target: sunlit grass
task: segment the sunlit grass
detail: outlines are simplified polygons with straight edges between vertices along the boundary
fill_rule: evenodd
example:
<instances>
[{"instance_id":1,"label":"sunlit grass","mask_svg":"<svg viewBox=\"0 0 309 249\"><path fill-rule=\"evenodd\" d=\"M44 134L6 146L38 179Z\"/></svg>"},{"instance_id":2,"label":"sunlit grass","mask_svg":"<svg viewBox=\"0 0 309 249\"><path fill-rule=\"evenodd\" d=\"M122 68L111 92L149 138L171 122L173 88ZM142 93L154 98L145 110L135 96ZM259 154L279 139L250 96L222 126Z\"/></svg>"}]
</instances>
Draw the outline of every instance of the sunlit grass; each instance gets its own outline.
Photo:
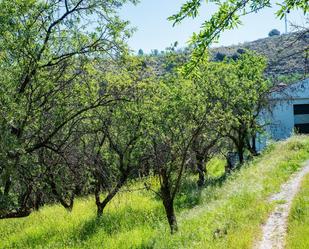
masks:
<instances>
[{"instance_id":1,"label":"sunlit grass","mask_svg":"<svg viewBox=\"0 0 309 249\"><path fill-rule=\"evenodd\" d=\"M225 170L225 162L227 161L222 158L218 157L215 157L209 161L206 166L207 168L208 176L211 178L215 178L219 177L223 175Z\"/></svg>"},{"instance_id":2,"label":"sunlit grass","mask_svg":"<svg viewBox=\"0 0 309 249\"><path fill-rule=\"evenodd\" d=\"M208 186L201 190L196 187L196 176L189 176L185 182L175 203L180 231L171 237L161 202L152 192L144 190L136 191L144 185L140 182L130 183L108 206L101 219L96 219L96 207L92 196L77 200L72 213L67 213L60 205L47 206L25 218L17 219L0 220L0 248L109 248L203 248L250 248L254 242L260 235L260 225L267 217L274 205L267 202L267 197L279 190L281 184L286 181L291 174L296 171L309 156L309 137L300 136L277 144L238 171L226 178L220 177L224 169L224 165L221 159L214 159L208 166L209 175ZM149 179L154 185L156 184L154 179Z\"/></svg>"},{"instance_id":3,"label":"sunlit grass","mask_svg":"<svg viewBox=\"0 0 309 249\"><path fill-rule=\"evenodd\" d=\"M309 249L309 174L303 180L300 192L297 195L293 202L291 211L289 216L288 233L286 241L287 241L287 249Z\"/></svg>"}]
</instances>

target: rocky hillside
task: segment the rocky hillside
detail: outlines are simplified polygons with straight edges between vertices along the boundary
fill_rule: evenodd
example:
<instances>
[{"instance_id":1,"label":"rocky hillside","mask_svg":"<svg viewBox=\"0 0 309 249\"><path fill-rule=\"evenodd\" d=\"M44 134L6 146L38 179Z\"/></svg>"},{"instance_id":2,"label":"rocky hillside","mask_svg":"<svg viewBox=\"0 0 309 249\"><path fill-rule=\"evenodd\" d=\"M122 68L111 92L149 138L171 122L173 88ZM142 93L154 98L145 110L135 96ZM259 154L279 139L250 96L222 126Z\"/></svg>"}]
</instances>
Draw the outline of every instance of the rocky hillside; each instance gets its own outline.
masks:
<instances>
[{"instance_id":1,"label":"rocky hillside","mask_svg":"<svg viewBox=\"0 0 309 249\"><path fill-rule=\"evenodd\" d=\"M268 67L266 73L269 75L279 75L300 74L309 73L309 29L305 32L299 33L294 33L277 36L268 37L254 41L232 46L224 47L220 47L211 49L214 60L219 60L225 56L232 57L237 57L239 53L243 53L243 49L248 49L256 51L261 54L262 54L268 58Z\"/></svg>"},{"instance_id":2,"label":"rocky hillside","mask_svg":"<svg viewBox=\"0 0 309 249\"><path fill-rule=\"evenodd\" d=\"M219 47L210 49L211 56L213 61L221 61L226 57L236 59L241 53L245 52L246 49L253 50L267 57L268 61L268 66L266 70L266 75L278 83L283 82L288 84L308 76L309 70L309 28L306 31L275 36L260 39L250 42L246 42L242 44L223 47ZM163 52L156 54L146 55L147 59L147 64L151 67L155 69L158 75L162 75L166 71L168 71L178 63L172 63L167 58L165 53ZM190 49L186 48L177 50L178 56L173 58L179 62L184 62L189 59Z\"/></svg>"}]
</instances>

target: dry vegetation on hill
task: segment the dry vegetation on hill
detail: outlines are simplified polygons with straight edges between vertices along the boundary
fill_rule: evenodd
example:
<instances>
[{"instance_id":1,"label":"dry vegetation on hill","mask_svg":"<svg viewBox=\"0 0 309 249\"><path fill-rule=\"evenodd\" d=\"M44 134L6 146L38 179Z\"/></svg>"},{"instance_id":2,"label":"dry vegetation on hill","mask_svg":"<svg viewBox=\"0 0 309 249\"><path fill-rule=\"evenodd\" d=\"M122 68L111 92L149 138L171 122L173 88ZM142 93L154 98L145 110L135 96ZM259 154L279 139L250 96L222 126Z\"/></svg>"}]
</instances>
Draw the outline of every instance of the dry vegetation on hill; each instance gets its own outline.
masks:
<instances>
[{"instance_id":1,"label":"dry vegetation on hill","mask_svg":"<svg viewBox=\"0 0 309 249\"><path fill-rule=\"evenodd\" d=\"M255 41L250 42L246 42L242 44L226 47L221 47L215 48L211 50L214 57L219 53L227 54L227 56L232 56L236 54L238 49L248 49L253 50L267 57L268 59L268 67L266 71L267 75L277 75L300 74L308 73L309 65L308 59L309 30L308 32L285 34L286 35L275 36L259 39Z\"/></svg>"},{"instance_id":2,"label":"dry vegetation on hill","mask_svg":"<svg viewBox=\"0 0 309 249\"><path fill-rule=\"evenodd\" d=\"M210 53L214 61L222 61L225 57L230 58L236 58L247 49L252 50L266 57L268 61L268 66L266 70L266 76L277 79L278 83L282 81L289 83L305 78L309 71L309 30L306 31L263 38L257 40L236 45L218 47L210 49ZM161 53L148 55L148 64L156 70L158 75L162 75L164 71L167 71L174 66L167 63L166 54L163 50ZM189 47L184 49L178 49L178 56L177 60L182 61L188 60L190 52Z\"/></svg>"}]
</instances>

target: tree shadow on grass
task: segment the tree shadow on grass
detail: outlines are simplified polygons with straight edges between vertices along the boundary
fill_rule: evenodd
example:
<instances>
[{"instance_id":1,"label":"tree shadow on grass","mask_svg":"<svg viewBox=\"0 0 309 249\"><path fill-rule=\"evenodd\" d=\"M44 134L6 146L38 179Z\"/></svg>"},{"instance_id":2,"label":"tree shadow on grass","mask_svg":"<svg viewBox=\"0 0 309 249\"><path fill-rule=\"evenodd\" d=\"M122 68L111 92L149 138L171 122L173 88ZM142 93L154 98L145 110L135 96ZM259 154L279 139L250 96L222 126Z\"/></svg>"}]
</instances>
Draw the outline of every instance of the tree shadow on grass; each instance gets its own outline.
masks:
<instances>
[{"instance_id":1,"label":"tree shadow on grass","mask_svg":"<svg viewBox=\"0 0 309 249\"><path fill-rule=\"evenodd\" d=\"M202 203L202 192L208 187L221 187L229 177L231 175L229 174L223 174L222 176L215 178L207 178L204 186L200 187L199 188L195 179L191 178L184 179L183 183L179 192L175 200L175 208L178 209L183 209L192 208Z\"/></svg>"},{"instance_id":2,"label":"tree shadow on grass","mask_svg":"<svg viewBox=\"0 0 309 249\"><path fill-rule=\"evenodd\" d=\"M161 208L149 208L141 209L137 202L135 207L129 206L124 208L109 210L107 209L101 218L98 218L94 215L87 220L80 224L80 226L74 227L68 234L65 240L70 241L74 244L78 244L86 241L96 234L99 233L105 234L107 237L119 233L132 230L146 225L154 228L165 219L165 216L162 205ZM179 193L175 201L175 208L178 210L192 208L202 203L202 193L208 186L221 187L230 176L229 174L216 178L208 178L204 187L203 188L199 188L196 183L196 179L190 177L186 178L185 177ZM54 243L59 231L55 230L48 230L48 231L25 238L14 245L22 247L29 246L33 247L40 246L44 243L46 246L50 243ZM141 248L152 248L153 244L146 242Z\"/></svg>"},{"instance_id":3,"label":"tree shadow on grass","mask_svg":"<svg viewBox=\"0 0 309 249\"><path fill-rule=\"evenodd\" d=\"M174 204L176 209L179 210L183 209L192 208L197 205L201 203L201 197L202 189L198 187L194 179L190 178L185 178L177 195Z\"/></svg>"},{"instance_id":4,"label":"tree shadow on grass","mask_svg":"<svg viewBox=\"0 0 309 249\"><path fill-rule=\"evenodd\" d=\"M73 246L83 244L97 233L102 233L102 238L112 236L125 231L129 231L147 225L155 228L165 217L162 209L158 208L153 209L149 208L141 209L137 203L135 207L128 207L112 210L106 210L102 217L98 218L94 215L82 222L77 226L72 227L65 231L61 231L65 234L59 235L60 231L56 229L45 230L39 233L28 235L18 241L14 242L14 246L18 248L34 248L46 245L54 247L56 244L58 249L68 243Z\"/></svg>"},{"instance_id":5,"label":"tree shadow on grass","mask_svg":"<svg viewBox=\"0 0 309 249\"><path fill-rule=\"evenodd\" d=\"M109 236L126 231L132 230L147 224L155 228L156 228L157 224L166 219L163 208L141 210L129 207L123 210L119 210L119 212L106 213L100 218L94 217L83 224L82 228L79 231L78 237L80 241L85 241L91 238L95 234L101 231ZM208 178L205 184L202 188L197 186L196 180L191 177L185 178L176 199L174 203L176 210L189 209L201 204L202 200L202 192L208 187L221 187L232 174L223 174L222 176L215 178ZM140 248L153 248L154 244L154 241L144 241ZM161 201L158 196L154 195L154 197L157 201Z\"/></svg>"},{"instance_id":6,"label":"tree shadow on grass","mask_svg":"<svg viewBox=\"0 0 309 249\"><path fill-rule=\"evenodd\" d=\"M205 188L210 186L213 187L221 187L229 177L232 174L223 174L222 176L215 178L209 178L207 179L204 187L205 187Z\"/></svg>"},{"instance_id":7,"label":"tree shadow on grass","mask_svg":"<svg viewBox=\"0 0 309 249\"><path fill-rule=\"evenodd\" d=\"M77 238L81 241L85 241L91 238L95 233L101 232L109 236L126 231L132 230L142 226L149 225L155 227L161 220L165 218L163 213L163 209L155 208L157 209L137 209L130 207L128 209L111 212L106 212L103 216L99 218L95 216L90 219L83 224L81 228L78 229L78 233Z\"/></svg>"},{"instance_id":8,"label":"tree shadow on grass","mask_svg":"<svg viewBox=\"0 0 309 249\"><path fill-rule=\"evenodd\" d=\"M155 228L164 220L166 219L162 204L161 208L143 209L139 207L138 202L135 207L130 206L113 211L107 210L100 219L94 216L85 222L73 232L76 240L84 242L92 238L95 234L99 233L105 234L107 237L115 235L118 233L130 231L146 225ZM202 189L197 186L196 180L191 177L185 178L174 204L176 209L179 210L192 208L200 204L202 200L202 193L208 186L221 187L229 176L230 175L223 175L219 178L208 178L205 185ZM143 245L139 248L153 248L153 241L145 241Z\"/></svg>"}]
</instances>

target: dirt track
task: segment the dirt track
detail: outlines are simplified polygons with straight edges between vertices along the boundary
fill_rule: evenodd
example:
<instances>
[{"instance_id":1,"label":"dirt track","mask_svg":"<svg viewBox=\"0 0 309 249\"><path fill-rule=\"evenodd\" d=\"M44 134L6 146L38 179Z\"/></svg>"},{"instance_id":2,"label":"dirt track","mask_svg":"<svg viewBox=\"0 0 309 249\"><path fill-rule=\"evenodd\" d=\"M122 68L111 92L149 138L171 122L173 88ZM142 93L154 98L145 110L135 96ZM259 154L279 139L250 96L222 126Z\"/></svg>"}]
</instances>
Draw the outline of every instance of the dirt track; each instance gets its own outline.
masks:
<instances>
[{"instance_id":1,"label":"dirt track","mask_svg":"<svg viewBox=\"0 0 309 249\"><path fill-rule=\"evenodd\" d=\"M287 229L287 222L292 202L299 189L302 180L305 175L309 173L309 162L307 162L303 168L292 176L289 181L282 185L280 192L275 194L271 196L270 201L279 201L273 213L272 212L266 222L262 227L263 232L262 239L253 247L256 249L283 249L285 246L285 237Z\"/></svg>"}]
</instances>

